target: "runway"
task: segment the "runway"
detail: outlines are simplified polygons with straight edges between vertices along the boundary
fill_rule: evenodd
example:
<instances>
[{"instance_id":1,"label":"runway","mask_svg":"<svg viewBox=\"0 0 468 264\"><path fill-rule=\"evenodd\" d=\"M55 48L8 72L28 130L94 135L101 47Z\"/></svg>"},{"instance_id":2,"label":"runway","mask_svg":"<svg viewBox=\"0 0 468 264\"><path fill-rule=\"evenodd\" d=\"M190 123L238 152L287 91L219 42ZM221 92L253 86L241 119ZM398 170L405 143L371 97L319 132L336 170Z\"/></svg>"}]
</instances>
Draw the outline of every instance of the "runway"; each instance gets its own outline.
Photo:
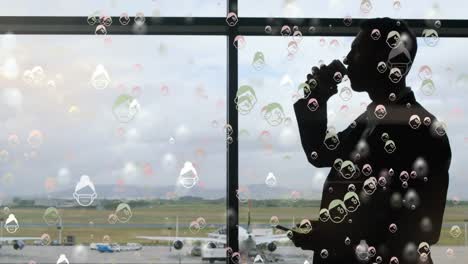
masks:
<instances>
[{"instance_id":1,"label":"runway","mask_svg":"<svg viewBox=\"0 0 468 264\"><path fill-rule=\"evenodd\" d=\"M14 264L18 263L25 264L33 263L40 264L56 264L61 254L65 254L70 264L100 263L113 264L128 264L132 263L149 264L157 263L174 264L179 263L178 253L174 250L170 251L168 246L145 246L141 251L110 253L100 253L93 250L89 250L88 246L50 246L46 247L40 246L27 246L23 250L19 251L14 250L11 246L4 245L0 251L0 264ZM466 264L468 260L468 247L452 247L454 254L448 257L447 252L448 247L433 247L431 250L434 263ZM306 259L311 260L313 255L313 251L303 251L294 247L280 247L274 252L274 256L280 259L274 263L283 264L288 264L295 263L302 264ZM208 261L201 261L201 257L194 257L190 256L190 247L185 247L180 251L181 263L194 264L208 263ZM219 264L225 262L215 262Z\"/></svg>"}]
</instances>

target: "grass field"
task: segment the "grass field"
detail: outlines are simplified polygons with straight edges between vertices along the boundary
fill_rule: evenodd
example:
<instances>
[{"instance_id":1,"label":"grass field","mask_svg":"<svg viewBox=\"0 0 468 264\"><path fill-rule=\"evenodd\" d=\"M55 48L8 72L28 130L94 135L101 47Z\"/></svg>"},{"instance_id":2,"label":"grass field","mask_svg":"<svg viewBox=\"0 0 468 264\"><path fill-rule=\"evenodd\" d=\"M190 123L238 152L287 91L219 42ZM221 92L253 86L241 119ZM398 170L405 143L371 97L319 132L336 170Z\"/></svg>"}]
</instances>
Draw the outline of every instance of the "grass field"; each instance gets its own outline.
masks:
<instances>
[{"instance_id":1,"label":"grass field","mask_svg":"<svg viewBox=\"0 0 468 264\"><path fill-rule=\"evenodd\" d=\"M108 235L113 242L123 243L130 242L139 242L145 244L154 243L146 240L138 240L134 237L139 235L154 236L175 236L176 217L179 217L179 224L184 226L179 228L179 236L206 236L206 233L214 231L216 228L209 226L213 224L225 224L225 207L221 205L191 204L189 205L164 205L151 208L133 208L133 216L127 224L113 225L107 222L108 216L113 212L109 210L81 209L73 208L59 209L64 224L63 233L63 238L68 235L76 236L76 242L86 244L93 242L102 242L103 236ZM251 221L253 225L269 223L272 215L276 216L284 226L292 225L294 216L296 223L305 218L316 219L318 215L319 207L312 206L310 207L255 207L251 209ZM58 229L54 226L47 226L42 217L45 209L35 208L11 208L11 212L14 213L19 222L20 228L15 234L9 234L3 229L3 236L40 236L44 233L49 234L53 240L58 238ZM445 212L444 221L446 225L442 231L439 245L465 245L463 220L468 218L468 205L460 205L455 207L447 207ZM203 217L207 223L207 227L198 231L192 232L186 226L198 218ZM451 225L459 225L463 232L457 239L450 235L449 230ZM241 205L239 222L243 225L247 225L247 206ZM136 224L163 224L159 228L145 227L135 227ZM79 224L82 226L76 226L72 224Z\"/></svg>"}]
</instances>

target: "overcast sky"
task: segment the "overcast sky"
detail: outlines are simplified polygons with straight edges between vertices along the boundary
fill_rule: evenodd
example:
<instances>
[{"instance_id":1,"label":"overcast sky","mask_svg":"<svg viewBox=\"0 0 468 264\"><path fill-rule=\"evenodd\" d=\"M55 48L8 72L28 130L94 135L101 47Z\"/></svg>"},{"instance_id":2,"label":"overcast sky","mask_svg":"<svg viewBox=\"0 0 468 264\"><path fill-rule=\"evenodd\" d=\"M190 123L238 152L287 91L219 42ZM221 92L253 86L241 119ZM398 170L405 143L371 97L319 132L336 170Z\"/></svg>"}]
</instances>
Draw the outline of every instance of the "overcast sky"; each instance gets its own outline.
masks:
<instances>
[{"instance_id":1,"label":"overcast sky","mask_svg":"<svg viewBox=\"0 0 468 264\"><path fill-rule=\"evenodd\" d=\"M1 78L0 149L7 152L0 168L1 178L0 191L4 196L38 193L46 193L46 182L56 190L73 188L82 174L87 174L95 184L114 184L119 183L158 186L175 185L179 172L186 160L196 164L201 184L211 188L225 188L226 151L224 141L226 82L226 38L199 36L124 36L100 37L90 36L9 36L3 39L0 54ZM274 173L280 186L321 191L323 181L328 170L318 170L308 164L302 151L292 106L292 95L311 68L322 60L327 63L336 58L341 59L349 50L352 38L304 37L299 45L299 50L292 60L287 59L287 45L291 38L277 37L245 37L246 45L239 53L239 85L251 85L255 90L258 101L250 114L240 117L240 130L245 129L250 135L240 138L240 185L263 184L269 172ZM468 141L466 133L466 83L456 82L459 77L468 73L466 49L468 39L440 39L436 47L429 47L420 37L418 55L408 78L417 98L428 110L447 123L453 155L449 196L468 197L465 191L468 181L463 173ZM460 18L463 2L436 5L436 1L401 1L401 8L397 11L387 5L392 1L372 1L373 7L368 16L359 11L360 1L329 1L325 4L312 4L307 1L279 1L239 1L240 16L254 16L253 10L260 12L258 16L343 17L348 14L354 17L390 16L416 18ZM45 15L87 15L97 10L117 16L124 12L133 15L137 12L170 16L225 16L225 1L183 1L184 5L171 5L174 1L87 1L42 1L41 6L52 6L56 8L40 8L37 2L24 0L2 5L1 15L38 15L38 9ZM345 103L338 95L331 99L329 108L331 120L338 130L345 128L363 109L361 102L369 103L367 95L353 93L351 100ZM117 97L124 93L134 95L141 106L141 110L130 123L120 123L112 113L112 106ZM271 126L262 118L260 109L270 102L279 102L293 122L289 125ZM433 95L427 96L420 91L421 81L417 74L422 65L430 65L436 89ZM90 82L98 64L102 64L110 76L110 84L104 90L96 90ZM27 85L23 79L23 73L41 65L46 76L38 85ZM268 130L272 136L273 153L266 152L259 139L259 133ZM39 130L43 136L43 143L35 150L27 140L32 130ZM260 72L251 67L254 54L259 51L264 54L266 65ZM12 135L17 135L19 139L17 146L7 139ZM293 82L288 85L281 85L281 81L287 75ZM152 175L145 174L145 165L152 166ZM350 108L347 114L339 110L344 104ZM57 85L46 85L53 80Z\"/></svg>"}]
</instances>

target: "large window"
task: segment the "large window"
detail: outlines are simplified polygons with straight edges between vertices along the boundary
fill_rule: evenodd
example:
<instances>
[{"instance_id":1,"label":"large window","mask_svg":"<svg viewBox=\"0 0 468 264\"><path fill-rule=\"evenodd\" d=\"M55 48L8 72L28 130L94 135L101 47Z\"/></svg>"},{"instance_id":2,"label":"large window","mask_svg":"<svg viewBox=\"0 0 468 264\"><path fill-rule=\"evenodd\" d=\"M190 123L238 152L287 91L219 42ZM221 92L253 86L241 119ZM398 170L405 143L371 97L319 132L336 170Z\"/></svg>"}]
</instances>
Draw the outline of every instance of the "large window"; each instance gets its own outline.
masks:
<instances>
[{"instance_id":1,"label":"large window","mask_svg":"<svg viewBox=\"0 0 468 264\"><path fill-rule=\"evenodd\" d=\"M321 253L295 247L286 233L273 225L310 227L308 220L317 220L320 216L322 193L330 168L316 168L310 164L303 149L293 105L301 97L307 75L313 66L330 63L334 59L343 60L348 53L361 20L376 17L390 17L410 21L418 33L418 52L407 81L419 103L445 123L452 152L449 186L440 239L430 250L435 263L465 263L468 259L468 237L467 180L464 174L467 122L465 117L468 80L466 47L468 39L465 1L352 0L309 1L303 0L248 1L244 0L152 0L130 1L117 0L91 1L28 0L0 1L0 85L0 263L231 263L313 263L314 256ZM372 103L367 94L351 91L349 79L344 78L335 96L329 100L327 114L329 125L340 131L348 127ZM423 38L420 33L428 27L441 35Z\"/></svg>"}]
</instances>

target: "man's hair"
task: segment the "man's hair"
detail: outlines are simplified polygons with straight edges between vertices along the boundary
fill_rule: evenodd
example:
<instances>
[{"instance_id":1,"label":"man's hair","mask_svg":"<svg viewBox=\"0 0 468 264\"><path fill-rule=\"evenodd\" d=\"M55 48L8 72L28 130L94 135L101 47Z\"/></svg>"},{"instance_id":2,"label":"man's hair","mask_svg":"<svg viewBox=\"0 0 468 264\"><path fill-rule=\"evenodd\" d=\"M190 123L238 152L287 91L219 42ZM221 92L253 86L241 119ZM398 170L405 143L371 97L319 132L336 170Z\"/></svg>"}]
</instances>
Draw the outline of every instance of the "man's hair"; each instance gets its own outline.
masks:
<instances>
[{"instance_id":1,"label":"man's hair","mask_svg":"<svg viewBox=\"0 0 468 264\"><path fill-rule=\"evenodd\" d=\"M376 18L364 20L360 25L361 29L364 34L367 34L368 38L372 40L370 36L374 29L378 29L381 35L379 40L374 42L375 44L375 48L384 51L384 50L389 52L392 49L386 44L386 39L388 35L391 31L396 31L400 34L402 42L403 42L410 55L413 62L417 52L417 42L415 34L410 30L406 22L385 17L386 18Z\"/></svg>"}]
</instances>

